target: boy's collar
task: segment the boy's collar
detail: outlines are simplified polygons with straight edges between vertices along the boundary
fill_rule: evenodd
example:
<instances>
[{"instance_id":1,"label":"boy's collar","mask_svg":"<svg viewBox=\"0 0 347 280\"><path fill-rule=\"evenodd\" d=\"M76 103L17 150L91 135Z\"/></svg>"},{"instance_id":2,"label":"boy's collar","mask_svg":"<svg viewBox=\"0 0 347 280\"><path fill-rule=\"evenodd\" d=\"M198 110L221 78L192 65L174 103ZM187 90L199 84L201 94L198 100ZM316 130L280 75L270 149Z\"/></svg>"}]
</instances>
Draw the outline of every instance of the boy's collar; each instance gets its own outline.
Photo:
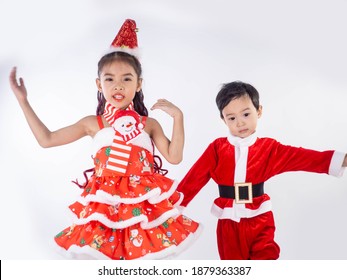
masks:
<instances>
[{"instance_id":1,"label":"boy's collar","mask_svg":"<svg viewBox=\"0 0 347 280\"><path fill-rule=\"evenodd\" d=\"M243 138L237 137L231 134L229 134L229 136L227 138L230 144L231 144L237 147L243 147L247 146L248 147L252 145L256 142L257 138L257 133L255 132L249 136L245 138Z\"/></svg>"}]
</instances>

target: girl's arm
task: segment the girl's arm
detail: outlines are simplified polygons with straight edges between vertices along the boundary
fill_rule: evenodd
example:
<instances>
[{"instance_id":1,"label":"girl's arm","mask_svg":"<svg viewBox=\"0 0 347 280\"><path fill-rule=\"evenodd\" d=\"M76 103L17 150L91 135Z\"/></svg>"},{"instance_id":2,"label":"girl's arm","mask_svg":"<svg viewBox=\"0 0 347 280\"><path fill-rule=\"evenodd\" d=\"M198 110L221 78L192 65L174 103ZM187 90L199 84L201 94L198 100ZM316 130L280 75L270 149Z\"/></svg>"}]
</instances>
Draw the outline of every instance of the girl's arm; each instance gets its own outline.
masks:
<instances>
[{"instance_id":1,"label":"girl's arm","mask_svg":"<svg viewBox=\"0 0 347 280\"><path fill-rule=\"evenodd\" d=\"M16 73L16 68L14 67L11 72L9 79L11 88L15 95L27 121L29 126L33 133L40 146L44 147L44 148L62 145L75 141L86 135L92 135L94 130L93 128L97 126L97 122L94 116L85 117L76 123L72 125L62 128L56 131L51 132L38 117L30 105L27 98L27 91L22 78L19 78L19 83L17 82Z\"/></svg>"},{"instance_id":2,"label":"girl's arm","mask_svg":"<svg viewBox=\"0 0 347 280\"><path fill-rule=\"evenodd\" d=\"M156 146L159 151L168 162L172 164L177 164L181 162L183 158L184 134L183 114L181 110L176 106L170 102L164 99L160 99L152 106L152 110L156 109L160 109L169 114L173 119L173 127L171 141L166 137L160 124L154 119L148 117L147 124L149 134L153 140Z\"/></svg>"}]
</instances>

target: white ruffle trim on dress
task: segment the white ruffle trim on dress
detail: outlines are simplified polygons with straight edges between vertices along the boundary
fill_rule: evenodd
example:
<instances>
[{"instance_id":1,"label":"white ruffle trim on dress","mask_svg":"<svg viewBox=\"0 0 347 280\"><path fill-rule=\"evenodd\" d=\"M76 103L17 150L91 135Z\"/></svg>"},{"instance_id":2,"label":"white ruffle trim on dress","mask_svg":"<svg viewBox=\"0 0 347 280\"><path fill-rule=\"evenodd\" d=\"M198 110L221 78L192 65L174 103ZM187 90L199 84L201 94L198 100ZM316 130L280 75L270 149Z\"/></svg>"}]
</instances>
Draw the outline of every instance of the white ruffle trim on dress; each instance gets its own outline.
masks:
<instances>
[{"instance_id":1,"label":"white ruffle trim on dress","mask_svg":"<svg viewBox=\"0 0 347 280\"><path fill-rule=\"evenodd\" d=\"M112 221L104 215L100 213L94 213L86 218L79 218L73 215L73 223L77 225L82 225L92 221L98 221L103 224L109 228L119 229L123 229L136 224L140 223L141 228L145 229L149 229L160 225L171 217L177 217L180 213L177 208L174 208L165 212L155 220L149 222L147 216L143 214L130 218L130 219L118 222Z\"/></svg>"},{"instance_id":2,"label":"white ruffle trim on dress","mask_svg":"<svg viewBox=\"0 0 347 280\"><path fill-rule=\"evenodd\" d=\"M94 194L87 195L78 199L78 202L85 206L90 202L95 202L102 203L110 205L115 205L120 203L129 204L133 204L140 203L147 200L150 204L156 204L164 200L169 198L176 190L179 183L174 179L173 183L168 191L162 192L159 187L153 189L147 193L133 198L123 198L117 195L112 195L102 190L99 190Z\"/></svg>"}]
</instances>

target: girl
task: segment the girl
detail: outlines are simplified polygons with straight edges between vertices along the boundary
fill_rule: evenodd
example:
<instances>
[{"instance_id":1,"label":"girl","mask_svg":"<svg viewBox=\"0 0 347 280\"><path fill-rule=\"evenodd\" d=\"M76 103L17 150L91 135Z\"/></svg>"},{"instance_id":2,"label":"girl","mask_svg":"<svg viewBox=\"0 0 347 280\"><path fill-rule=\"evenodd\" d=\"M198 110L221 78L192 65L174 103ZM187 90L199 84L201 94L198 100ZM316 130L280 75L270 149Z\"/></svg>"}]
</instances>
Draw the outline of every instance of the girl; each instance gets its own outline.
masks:
<instances>
[{"instance_id":1,"label":"girl","mask_svg":"<svg viewBox=\"0 0 347 280\"><path fill-rule=\"evenodd\" d=\"M137 58L125 49L114 49L109 53L103 56L98 63L98 77L96 81L98 96L97 116L88 116L69 126L51 132L38 117L28 102L27 93L22 77L17 83L16 68L11 69L10 84L29 125L39 144L46 148L70 143L88 135L93 138L94 150L93 155L94 163L93 174L83 187L84 189L79 200L69 206L75 217L74 223L56 235L55 240L60 249L71 257L80 258L123 259L161 258L177 252L189 244L199 227L197 223L179 214L177 207L180 202L180 194L175 191L177 183L164 176L154 159L154 145L169 163L178 164L182 159L184 139L183 115L180 109L165 99L158 100L151 109L160 109L173 117L173 129L171 141L164 134L162 128L155 119L148 117L148 113L143 101L141 64ZM120 35L124 35L124 29L133 26L131 35L135 33L135 21L127 20L114 41L119 41ZM116 44L121 47L130 40L124 39Z\"/></svg>"}]
</instances>

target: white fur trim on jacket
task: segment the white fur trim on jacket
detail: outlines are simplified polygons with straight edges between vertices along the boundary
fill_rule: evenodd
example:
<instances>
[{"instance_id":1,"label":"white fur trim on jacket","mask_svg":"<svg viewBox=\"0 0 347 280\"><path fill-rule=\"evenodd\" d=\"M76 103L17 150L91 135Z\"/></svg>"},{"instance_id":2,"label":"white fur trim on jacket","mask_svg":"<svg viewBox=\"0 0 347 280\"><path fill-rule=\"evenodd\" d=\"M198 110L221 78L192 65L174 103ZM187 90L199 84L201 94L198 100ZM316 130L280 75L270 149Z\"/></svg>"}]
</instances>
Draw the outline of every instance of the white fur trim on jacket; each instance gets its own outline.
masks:
<instances>
[{"instance_id":1,"label":"white fur trim on jacket","mask_svg":"<svg viewBox=\"0 0 347 280\"><path fill-rule=\"evenodd\" d=\"M244 204L236 204L232 207L221 208L215 204L213 204L211 209L211 213L219 219L230 219L236 222L240 222L241 217L242 218L251 218L255 217L272 210L272 204L270 200L263 202L259 208L254 210L252 209L246 208Z\"/></svg>"},{"instance_id":2,"label":"white fur trim on jacket","mask_svg":"<svg viewBox=\"0 0 347 280\"><path fill-rule=\"evenodd\" d=\"M331 160L330 166L329 169L329 175L335 176L336 177L340 177L343 175L345 168L346 167L342 167L346 154L341 152L335 151Z\"/></svg>"}]
</instances>

